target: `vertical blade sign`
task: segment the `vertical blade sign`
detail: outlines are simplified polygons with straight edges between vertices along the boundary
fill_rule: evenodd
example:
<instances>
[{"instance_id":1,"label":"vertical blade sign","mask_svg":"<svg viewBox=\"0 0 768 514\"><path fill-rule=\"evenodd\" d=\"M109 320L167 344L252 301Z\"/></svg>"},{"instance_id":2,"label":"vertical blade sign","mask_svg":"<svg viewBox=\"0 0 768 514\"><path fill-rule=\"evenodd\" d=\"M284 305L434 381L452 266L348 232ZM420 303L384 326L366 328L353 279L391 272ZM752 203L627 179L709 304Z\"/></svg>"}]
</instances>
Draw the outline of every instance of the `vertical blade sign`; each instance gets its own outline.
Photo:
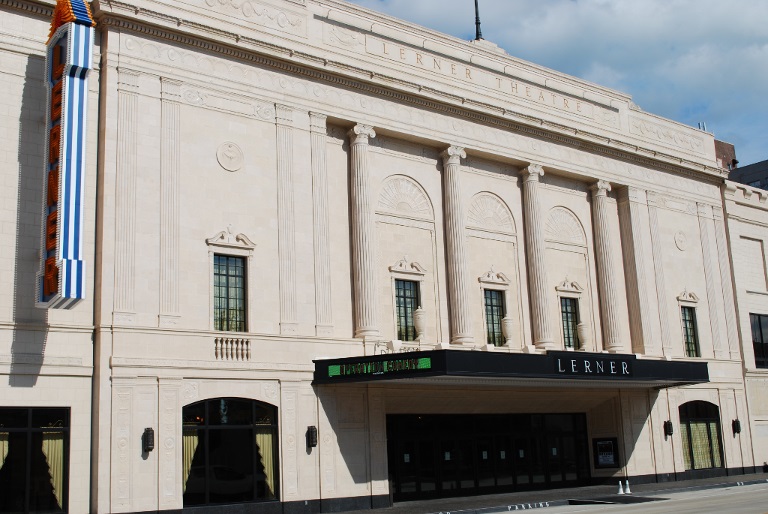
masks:
<instances>
[{"instance_id":1,"label":"vertical blade sign","mask_svg":"<svg viewBox=\"0 0 768 514\"><path fill-rule=\"evenodd\" d=\"M43 191L41 265L37 277L36 307L70 309L85 297L85 262L83 258L84 204L87 96L87 76L93 65L94 22L88 4L81 0L58 0L55 8L47 47L45 75L47 94L45 164Z\"/></svg>"}]
</instances>

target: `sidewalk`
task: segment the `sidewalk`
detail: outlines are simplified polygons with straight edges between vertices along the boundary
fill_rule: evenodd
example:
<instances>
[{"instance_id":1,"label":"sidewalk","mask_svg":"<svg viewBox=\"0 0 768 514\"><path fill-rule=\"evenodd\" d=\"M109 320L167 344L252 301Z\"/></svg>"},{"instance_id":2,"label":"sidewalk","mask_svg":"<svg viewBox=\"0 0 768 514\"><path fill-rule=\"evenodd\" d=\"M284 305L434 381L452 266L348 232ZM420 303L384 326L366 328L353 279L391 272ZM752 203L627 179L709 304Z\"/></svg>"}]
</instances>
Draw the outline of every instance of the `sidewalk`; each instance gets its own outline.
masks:
<instances>
[{"instance_id":1,"label":"sidewalk","mask_svg":"<svg viewBox=\"0 0 768 514\"><path fill-rule=\"evenodd\" d=\"M605 485L523 492L406 502L397 503L392 507L386 509L353 511L346 514L359 514L377 512L384 514L430 514L434 513L449 514L481 514L485 512L513 511L549 507L568 504L568 500L598 498L603 499L616 495L618 487L618 478L615 485L609 486ZM666 492L717 488L768 482L768 473L752 474L672 482L632 485L630 480L630 486L633 496L652 495L662 495Z\"/></svg>"}]
</instances>

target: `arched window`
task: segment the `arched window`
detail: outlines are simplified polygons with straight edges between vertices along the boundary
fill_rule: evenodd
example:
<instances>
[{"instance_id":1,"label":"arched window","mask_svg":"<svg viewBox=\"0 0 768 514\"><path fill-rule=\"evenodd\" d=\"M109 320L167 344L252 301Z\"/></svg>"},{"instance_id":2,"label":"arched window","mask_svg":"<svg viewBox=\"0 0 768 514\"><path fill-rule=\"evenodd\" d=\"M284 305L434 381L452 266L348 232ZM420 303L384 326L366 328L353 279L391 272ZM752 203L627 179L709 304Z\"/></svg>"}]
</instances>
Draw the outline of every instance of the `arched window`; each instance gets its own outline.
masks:
<instances>
[{"instance_id":1,"label":"arched window","mask_svg":"<svg viewBox=\"0 0 768 514\"><path fill-rule=\"evenodd\" d=\"M723 467L723 459L721 439L721 430L719 414L717 406L708 402L700 401L692 401L680 406L679 410L685 465L687 470L696 470Z\"/></svg>"},{"instance_id":2,"label":"arched window","mask_svg":"<svg viewBox=\"0 0 768 514\"><path fill-rule=\"evenodd\" d=\"M183 498L184 506L278 500L277 425L277 408L261 402L238 398L217 398L194 403L183 408Z\"/></svg>"}]
</instances>

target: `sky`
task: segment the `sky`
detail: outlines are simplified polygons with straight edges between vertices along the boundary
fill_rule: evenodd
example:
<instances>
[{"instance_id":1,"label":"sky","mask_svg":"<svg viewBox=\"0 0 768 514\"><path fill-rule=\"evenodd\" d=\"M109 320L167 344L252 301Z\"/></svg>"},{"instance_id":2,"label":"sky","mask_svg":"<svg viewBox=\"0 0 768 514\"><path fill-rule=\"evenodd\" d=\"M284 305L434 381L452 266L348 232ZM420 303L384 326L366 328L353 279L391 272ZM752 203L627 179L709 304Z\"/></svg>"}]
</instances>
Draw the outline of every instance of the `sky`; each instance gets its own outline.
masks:
<instances>
[{"instance_id":1,"label":"sky","mask_svg":"<svg viewBox=\"0 0 768 514\"><path fill-rule=\"evenodd\" d=\"M717 139L735 144L739 167L768 159L768 0L479 0L482 37L500 46L510 55L614 89L630 94L637 105L645 111L695 127L702 121ZM475 39L474 0L348 0L353 3L466 40Z\"/></svg>"}]
</instances>

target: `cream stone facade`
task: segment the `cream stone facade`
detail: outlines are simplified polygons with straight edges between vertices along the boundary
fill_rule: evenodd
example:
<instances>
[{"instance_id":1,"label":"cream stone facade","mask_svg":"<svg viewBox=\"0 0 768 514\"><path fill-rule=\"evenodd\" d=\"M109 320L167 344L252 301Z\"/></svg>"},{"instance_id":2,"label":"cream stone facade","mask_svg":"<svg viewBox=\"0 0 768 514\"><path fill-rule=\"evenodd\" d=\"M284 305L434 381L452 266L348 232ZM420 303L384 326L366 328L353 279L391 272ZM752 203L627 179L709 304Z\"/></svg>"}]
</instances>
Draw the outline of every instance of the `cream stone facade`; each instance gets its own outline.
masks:
<instances>
[{"instance_id":1,"label":"cream stone facade","mask_svg":"<svg viewBox=\"0 0 768 514\"><path fill-rule=\"evenodd\" d=\"M65 512L320 512L382 507L403 499L597 483L660 481L755 472L768 457L767 373L757 367L750 341L750 313L768 313L764 240L768 237L764 191L729 183L716 162L713 135L642 111L627 95L514 58L487 41L466 42L336 0L208 0L92 2L97 34L89 85L85 221L87 298L70 310L35 309L33 292L40 248L45 103L44 56L53 3L43 0L0 0L0 80L5 88L0 115L2 177L0 268L0 415L42 407L67 408L65 495L55 499ZM410 364L429 358L431 372L421 375ZM221 307L242 293L239 315ZM255 416L237 425L236 408ZM494 423L508 427L489 432L476 427ZM244 326L221 330L221 319ZM500 308L494 318L488 292Z\"/></svg>"}]
</instances>

